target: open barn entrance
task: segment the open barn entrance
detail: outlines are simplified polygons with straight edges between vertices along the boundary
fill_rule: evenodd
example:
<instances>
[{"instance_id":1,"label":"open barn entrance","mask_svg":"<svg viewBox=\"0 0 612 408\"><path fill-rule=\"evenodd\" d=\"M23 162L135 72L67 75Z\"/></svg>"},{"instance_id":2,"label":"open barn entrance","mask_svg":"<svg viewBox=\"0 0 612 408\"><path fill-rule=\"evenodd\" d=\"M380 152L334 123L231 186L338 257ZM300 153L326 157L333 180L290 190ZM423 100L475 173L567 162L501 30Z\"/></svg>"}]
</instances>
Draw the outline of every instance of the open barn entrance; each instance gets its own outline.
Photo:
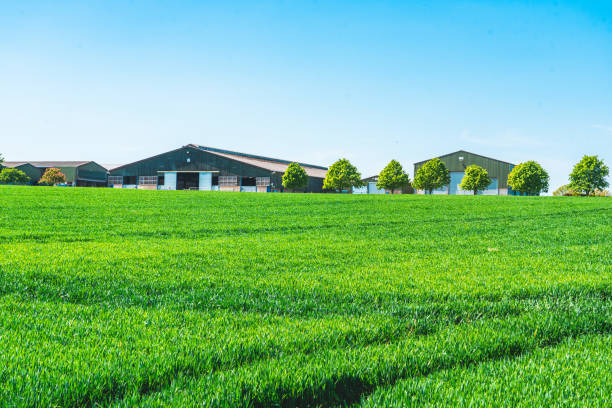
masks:
<instances>
[{"instance_id":1,"label":"open barn entrance","mask_svg":"<svg viewBox=\"0 0 612 408\"><path fill-rule=\"evenodd\" d=\"M188 190L195 189L195 190L199 189L199 174L196 172L177 172L177 183L176 190Z\"/></svg>"}]
</instances>

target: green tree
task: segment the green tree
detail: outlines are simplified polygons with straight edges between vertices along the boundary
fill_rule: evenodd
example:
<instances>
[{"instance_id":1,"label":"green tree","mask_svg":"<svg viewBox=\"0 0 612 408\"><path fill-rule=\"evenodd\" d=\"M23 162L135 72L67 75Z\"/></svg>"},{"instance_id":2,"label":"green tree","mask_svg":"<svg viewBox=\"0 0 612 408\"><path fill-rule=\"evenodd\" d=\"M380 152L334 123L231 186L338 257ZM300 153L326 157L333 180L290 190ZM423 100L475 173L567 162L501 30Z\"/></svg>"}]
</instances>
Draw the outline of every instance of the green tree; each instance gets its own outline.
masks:
<instances>
[{"instance_id":1,"label":"green tree","mask_svg":"<svg viewBox=\"0 0 612 408\"><path fill-rule=\"evenodd\" d=\"M471 165L466 168L464 177L463 177L459 187L464 190L468 191L472 191L475 196L479 191L485 190L491 183L491 180L486 169L476 165Z\"/></svg>"},{"instance_id":2,"label":"green tree","mask_svg":"<svg viewBox=\"0 0 612 408\"><path fill-rule=\"evenodd\" d=\"M297 163L290 163L283 176L282 177L282 184L284 188L291 190L299 189L305 187L308 182L308 176L305 170Z\"/></svg>"},{"instance_id":3,"label":"green tree","mask_svg":"<svg viewBox=\"0 0 612 408\"><path fill-rule=\"evenodd\" d=\"M39 184L55 185L61 183L65 183L66 179L65 175L57 168L47 168L45 172L41 178Z\"/></svg>"},{"instance_id":4,"label":"green tree","mask_svg":"<svg viewBox=\"0 0 612 408\"><path fill-rule=\"evenodd\" d=\"M513 168L508 177L508 185L515 191L532 195L538 195L542 191L547 192L549 185L549 175L540 165L540 164L534 161L528 161L523 163L522 163Z\"/></svg>"},{"instance_id":5,"label":"green tree","mask_svg":"<svg viewBox=\"0 0 612 408\"><path fill-rule=\"evenodd\" d=\"M588 196L593 192L604 189L610 185L606 180L606 178L609 174L609 168L596 156L589 156L585 155L580 162L575 165L571 174L569 187L572 189L583 192Z\"/></svg>"},{"instance_id":6,"label":"green tree","mask_svg":"<svg viewBox=\"0 0 612 408\"><path fill-rule=\"evenodd\" d=\"M0 183L13 184L24 184L29 182L30 178L23 172L17 169L11 168L4 168L0 173Z\"/></svg>"},{"instance_id":7,"label":"green tree","mask_svg":"<svg viewBox=\"0 0 612 408\"><path fill-rule=\"evenodd\" d=\"M397 188L401 188L409 184L410 180L408 175L403 169L400 163L396 160L392 160L382 171L379 175L378 180L376 185L378 189L382 189L391 190L393 194Z\"/></svg>"},{"instance_id":8,"label":"green tree","mask_svg":"<svg viewBox=\"0 0 612 408\"><path fill-rule=\"evenodd\" d=\"M422 167L418 169L415 175L413 183L413 187L420 190L424 190L430 194L436 189L448 185L450 182L450 173L443 162L439 158L435 158L425 163Z\"/></svg>"},{"instance_id":9,"label":"green tree","mask_svg":"<svg viewBox=\"0 0 612 408\"><path fill-rule=\"evenodd\" d=\"M4 159L1 153L0 155L0 170L3 167Z\"/></svg>"},{"instance_id":10,"label":"green tree","mask_svg":"<svg viewBox=\"0 0 612 408\"><path fill-rule=\"evenodd\" d=\"M361 175L357 170L348 160L343 158L335 162L328 170L323 183L323 189L334 190L341 192L344 190L349 190L353 187L359 187L366 184L361 179Z\"/></svg>"}]
</instances>

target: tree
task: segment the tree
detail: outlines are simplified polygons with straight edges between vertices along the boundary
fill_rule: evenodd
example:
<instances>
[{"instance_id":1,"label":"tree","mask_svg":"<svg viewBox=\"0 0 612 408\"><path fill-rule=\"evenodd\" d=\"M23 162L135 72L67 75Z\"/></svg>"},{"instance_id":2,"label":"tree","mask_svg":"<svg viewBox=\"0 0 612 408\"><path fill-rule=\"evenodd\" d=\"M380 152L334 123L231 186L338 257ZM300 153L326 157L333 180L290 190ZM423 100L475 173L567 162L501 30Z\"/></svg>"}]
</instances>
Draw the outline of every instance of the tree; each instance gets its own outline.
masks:
<instances>
[{"instance_id":1,"label":"tree","mask_svg":"<svg viewBox=\"0 0 612 408\"><path fill-rule=\"evenodd\" d=\"M361 179L361 175L357 170L348 160L343 158L335 162L328 170L323 183L323 189L342 191L351 189L353 187L359 187L366 184Z\"/></svg>"},{"instance_id":2,"label":"tree","mask_svg":"<svg viewBox=\"0 0 612 408\"><path fill-rule=\"evenodd\" d=\"M283 176L282 177L282 184L284 188L288 189L293 190L305 187L308 182L308 176L305 170L297 163L290 163Z\"/></svg>"},{"instance_id":3,"label":"tree","mask_svg":"<svg viewBox=\"0 0 612 408\"><path fill-rule=\"evenodd\" d=\"M66 183L66 177L59 169L55 168L48 168L40 179L39 184L55 185L61 183Z\"/></svg>"},{"instance_id":4,"label":"tree","mask_svg":"<svg viewBox=\"0 0 612 408\"><path fill-rule=\"evenodd\" d=\"M417 189L424 190L430 194L431 194L433 190L447 185L450 183L450 173L443 162L439 158L435 158L425 163L422 167L418 169L415 175L413 183L413 187Z\"/></svg>"},{"instance_id":5,"label":"tree","mask_svg":"<svg viewBox=\"0 0 612 408\"><path fill-rule=\"evenodd\" d=\"M485 189L491 184L491 180L486 169L476 165L471 165L466 168L464 176L459 186L462 189L468 191L473 191L474 195L476 195L478 191L481 191Z\"/></svg>"},{"instance_id":6,"label":"tree","mask_svg":"<svg viewBox=\"0 0 612 408\"><path fill-rule=\"evenodd\" d=\"M569 187L572 189L583 192L588 196L593 192L604 189L610 185L606 180L606 178L609 174L609 170L602 160L599 160L597 156L589 156L585 155L580 162L575 165L571 174Z\"/></svg>"},{"instance_id":7,"label":"tree","mask_svg":"<svg viewBox=\"0 0 612 408\"><path fill-rule=\"evenodd\" d=\"M17 169L11 168L4 168L0 173L0 183L13 184L23 184L27 183L30 179L25 173Z\"/></svg>"},{"instance_id":8,"label":"tree","mask_svg":"<svg viewBox=\"0 0 612 408\"><path fill-rule=\"evenodd\" d=\"M0 155L0 170L3 167L4 159L1 153Z\"/></svg>"},{"instance_id":9,"label":"tree","mask_svg":"<svg viewBox=\"0 0 612 408\"><path fill-rule=\"evenodd\" d=\"M391 190L393 194L396 189L403 187L409 184L410 181L407 173L403 169L400 163L396 160L392 160L382 171L379 175L377 184L376 185L378 189L382 189Z\"/></svg>"},{"instance_id":10,"label":"tree","mask_svg":"<svg viewBox=\"0 0 612 408\"><path fill-rule=\"evenodd\" d=\"M549 185L549 175L536 161L528 161L520 164L513 168L508 177L508 184L512 189L512 190L531 195L538 195L542 191L547 192Z\"/></svg>"}]
</instances>

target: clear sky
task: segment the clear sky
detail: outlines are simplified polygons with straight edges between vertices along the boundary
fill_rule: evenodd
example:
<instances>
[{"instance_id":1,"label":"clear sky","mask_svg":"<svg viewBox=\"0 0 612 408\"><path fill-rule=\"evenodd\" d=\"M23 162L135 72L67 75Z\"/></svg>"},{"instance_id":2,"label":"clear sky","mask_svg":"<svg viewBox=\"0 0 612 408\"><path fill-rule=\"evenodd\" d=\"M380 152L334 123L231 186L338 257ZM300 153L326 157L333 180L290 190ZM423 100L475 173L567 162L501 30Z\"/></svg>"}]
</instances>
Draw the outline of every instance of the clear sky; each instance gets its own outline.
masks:
<instances>
[{"instance_id":1,"label":"clear sky","mask_svg":"<svg viewBox=\"0 0 612 408\"><path fill-rule=\"evenodd\" d=\"M126 163L192 143L324 165L344 156L349 159L367 176L378 173L390 159L398 159L413 178L413 162L461 149L516 163L536 159L551 173L551 191L565 182L573 164L584 154L597 154L612 166L612 1L555 1L193 1L22 1L3 1L0 10L0 151L7 160L94 160L105 165Z\"/></svg>"}]
</instances>

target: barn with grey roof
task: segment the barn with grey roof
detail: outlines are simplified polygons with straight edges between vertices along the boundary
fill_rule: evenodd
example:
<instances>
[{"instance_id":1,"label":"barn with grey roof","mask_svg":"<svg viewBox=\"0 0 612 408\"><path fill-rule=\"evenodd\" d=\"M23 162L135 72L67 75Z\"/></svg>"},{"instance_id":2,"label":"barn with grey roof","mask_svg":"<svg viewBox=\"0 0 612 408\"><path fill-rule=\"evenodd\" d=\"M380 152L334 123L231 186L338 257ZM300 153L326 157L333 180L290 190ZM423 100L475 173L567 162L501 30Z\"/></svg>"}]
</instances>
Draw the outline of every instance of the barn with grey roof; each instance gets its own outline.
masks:
<instances>
[{"instance_id":1,"label":"barn with grey roof","mask_svg":"<svg viewBox=\"0 0 612 408\"><path fill-rule=\"evenodd\" d=\"M46 170L50 168L58 168L66 177L66 184L71 186L94 187L103 187L107 185L107 169L93 161L8 161L3 163L4 167L17 169L24 172L30 179L30 184L37 184Z\"/></svg>"},{"instance_id":2,"label":"barn with grey roof","mask_svg":"<svg viewBox=\"0 0 612 408\"><path fill-rule=\"evenodd\" d=\"M268 192L282 191L282 177L291 161L192 144L188 144L177 149L111 169L108 181L110 186L125 188L180 190L227 191ZM326 167L311 164L299 163L310 177L304 192L322 192L323 180L327 171Z\"/></svg>"}]
</instances>

